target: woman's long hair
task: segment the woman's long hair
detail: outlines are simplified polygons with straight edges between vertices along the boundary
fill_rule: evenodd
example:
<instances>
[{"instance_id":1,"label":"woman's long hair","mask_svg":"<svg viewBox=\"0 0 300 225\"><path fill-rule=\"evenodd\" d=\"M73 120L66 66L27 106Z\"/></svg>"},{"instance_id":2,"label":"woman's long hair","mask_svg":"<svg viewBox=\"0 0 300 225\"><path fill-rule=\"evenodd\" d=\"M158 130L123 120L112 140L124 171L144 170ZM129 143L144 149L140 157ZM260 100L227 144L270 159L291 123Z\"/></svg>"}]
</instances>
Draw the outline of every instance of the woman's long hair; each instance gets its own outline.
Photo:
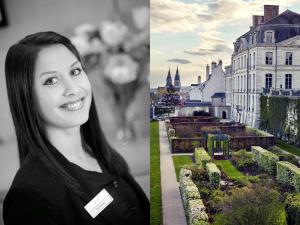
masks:
<instances>
[{"instance_id":1,"label":"woman's long hair","mask_svg":"<svg viewBox=\"0 0 300 225\"><path fill-rule=\"evenodd\" d=\"M33 90L34 74L35 63L41 49L52 45L61 44L70 50L81 63L80 55L69 39L54 32L41 32L30 35L26 37L16 44L9 48L5 62L5 70L7 90L10 108L15 128L19 150L20 164L22 165L29 152L39 160L57 176L63 184L75 191L80 193L80 186L76 179L63 168L52 154L49 148L49 143L46 137L44 128L35 103L35 98ZM123 158L109 145L100 127L95 104L93 97L92 99L88 121L81 126L81 136L86 144L91 147L92 153L96 159L102 163L111 173L117 176L128 175L128 169L127 165Z\"/></svg>"}]
</instances>

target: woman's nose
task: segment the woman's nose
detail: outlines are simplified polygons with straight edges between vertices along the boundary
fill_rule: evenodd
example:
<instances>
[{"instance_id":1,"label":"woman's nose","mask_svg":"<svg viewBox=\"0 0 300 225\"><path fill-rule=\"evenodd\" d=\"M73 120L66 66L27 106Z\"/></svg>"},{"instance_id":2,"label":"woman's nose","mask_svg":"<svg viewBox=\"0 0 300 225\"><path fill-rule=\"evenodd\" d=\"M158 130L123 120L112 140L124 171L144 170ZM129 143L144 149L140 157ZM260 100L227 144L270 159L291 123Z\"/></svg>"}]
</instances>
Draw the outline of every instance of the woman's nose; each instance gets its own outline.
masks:
<instances>
[{"instance_id":1,"label":"woman's nose","mask_svg":"<svg viewBox=\"0 0 300 225\"><path fill-rule=\"evenodd\" d=\"M65 87L63 95L65 96L65 97L74 95L75 96L79 94L80 90L80 89L77 83L71 78L72 79L65 79L64 84Z\"/></svg>"}]
</instances>

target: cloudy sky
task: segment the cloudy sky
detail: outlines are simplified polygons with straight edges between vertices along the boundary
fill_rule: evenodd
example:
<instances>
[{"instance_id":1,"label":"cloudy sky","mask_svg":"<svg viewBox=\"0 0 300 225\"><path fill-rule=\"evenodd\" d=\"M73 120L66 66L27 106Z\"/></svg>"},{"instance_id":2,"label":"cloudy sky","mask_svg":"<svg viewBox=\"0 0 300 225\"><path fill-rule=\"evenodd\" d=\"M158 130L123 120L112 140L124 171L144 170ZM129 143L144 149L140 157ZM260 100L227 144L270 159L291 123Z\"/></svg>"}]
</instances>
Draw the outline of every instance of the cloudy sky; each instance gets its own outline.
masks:
<instances>
[{"instance_id":1,"label":"cloudy sky","mask_svg":"<svg viewBox=\"0 0 300 225\"><path fill-rule=\"evenodd\" d=\"M252 15L263 15L263 5L272 4L276 3L279 7L279 14L287 9L287 1L288 3L288 9L300 14L300 0L198 0L151 0L151 64L150 79L151 87L164 86L167 72L170 66L173 80L177 65L179 68L182 86L186 86L197 82L198 75L202 75L202 82L205 78L205 66L213 61L223 60L223 66L229 65L231 55L233 51L233 43L238 37L247 32L252 24Z\"/></svg>"}]
</instances>

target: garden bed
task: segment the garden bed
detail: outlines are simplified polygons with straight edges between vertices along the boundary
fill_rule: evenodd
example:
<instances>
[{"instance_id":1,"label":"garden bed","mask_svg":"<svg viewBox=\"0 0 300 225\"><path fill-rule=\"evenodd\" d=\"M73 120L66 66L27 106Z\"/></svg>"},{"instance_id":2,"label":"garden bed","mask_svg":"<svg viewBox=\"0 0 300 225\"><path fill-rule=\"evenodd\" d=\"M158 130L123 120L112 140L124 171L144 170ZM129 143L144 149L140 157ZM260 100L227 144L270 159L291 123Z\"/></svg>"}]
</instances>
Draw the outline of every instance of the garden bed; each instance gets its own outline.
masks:
<instances>
[{"instance_id":1,"label":"garden bed","mask_svg":"<svg viewBox=\"0 0 300 225\"><path fill-rule=\"evenodd\" d=\"M221 225L232 224L242 224L246 225L259 224L277 225L298 224L297 221L300 221L300 194L296 194L294 189L286 184L280 184L276 182L277 180L286 181L285 173L288 174L287 170L295 171L293 173L297 174L296 169L288 163L278 162L278 164L284 168L279 175L281 178L276 178L277 175L269 175L267 171L272 164L268 164L268 161L264 161L255 163L253 160L254 154L244 150L233 153L232 160L215 160L213 161L219 168L222 171L220 184L219 188L211 188L210 181L207 170L196 165L184 166L192 172L191 179L198 189L201 202L204 206L208 219L209 224ZM269 157L275 157L265 149L262 153ZM181 156L176 156L179 161ZM207 164L212 164L208 160ZM194 197L198 195L192 193ZM298 179L297 177L292 179Z\"/></svg>"}]
</instances>

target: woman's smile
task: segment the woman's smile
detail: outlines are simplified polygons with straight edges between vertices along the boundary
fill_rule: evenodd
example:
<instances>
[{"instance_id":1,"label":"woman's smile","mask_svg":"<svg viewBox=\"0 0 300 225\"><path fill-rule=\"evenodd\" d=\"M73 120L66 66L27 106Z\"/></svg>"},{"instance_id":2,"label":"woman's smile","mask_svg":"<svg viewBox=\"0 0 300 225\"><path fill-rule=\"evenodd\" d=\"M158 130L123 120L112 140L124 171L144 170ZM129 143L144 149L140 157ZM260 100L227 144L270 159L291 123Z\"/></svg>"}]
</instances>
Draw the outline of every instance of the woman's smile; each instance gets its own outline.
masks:
<instances>
[{"instance_id":1,"label":"woman's smile","mask_svg":"<svg viewBox=\"0 0 300 225\"><path fill-rule=\"evenodd\" d=\"M85 102L85 98L83 97L79 99L78 100L69 102L64 104L59 107L62 108L68 111L77 111L83 108Z\"/></svg>"}]
</instances>

